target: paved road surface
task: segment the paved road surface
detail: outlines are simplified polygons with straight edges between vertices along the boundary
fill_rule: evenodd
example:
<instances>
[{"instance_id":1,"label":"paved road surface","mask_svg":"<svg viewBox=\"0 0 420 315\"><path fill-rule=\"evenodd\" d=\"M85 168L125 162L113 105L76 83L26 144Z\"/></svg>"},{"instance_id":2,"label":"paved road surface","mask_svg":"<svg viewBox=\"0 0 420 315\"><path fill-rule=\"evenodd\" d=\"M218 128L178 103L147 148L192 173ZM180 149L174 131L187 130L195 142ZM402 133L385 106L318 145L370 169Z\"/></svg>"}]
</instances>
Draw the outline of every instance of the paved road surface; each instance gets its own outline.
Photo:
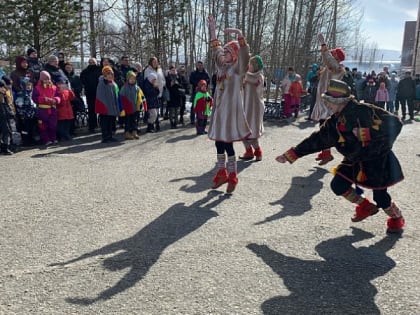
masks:
<instances>
[{"instance_id":1,"label":"paved road surface","mask_svg":"<svg viewBox=\"0 0 420 315\"><path fill-rule=\"evenodd\" d=\"M23 151L11 157L0 157L1 174L0 279L0 314L351 314L366 314L407 315L420 314L419 216L420 192L420 122L406 124L395 146L407 179L389 190L407 218L407 226L402 238L385 236L386 216L382 213L356 224L349 221L354 209L348 202L334 195L328 187L332 176L328 171L339 161L339 157L324 167L318 167L313 156L308 156L291 165L282 165L274 161L275 156L315 130L317 126L301 119L291 123L266 123L266 133L262 140L264 154L262 162L239 162L239 183L233 195L225 195L222 189L213 191L208 188L214 173L215 153L214 143L201 136L197 136L190 126L171 131L165 122L161 133L141 135L140 140L107 145L99 143L100 136L83 134L72 144L45 149L35 148ZM241 145L236 144L237 154L243 153Z\"/></svg>"}]
</instances>

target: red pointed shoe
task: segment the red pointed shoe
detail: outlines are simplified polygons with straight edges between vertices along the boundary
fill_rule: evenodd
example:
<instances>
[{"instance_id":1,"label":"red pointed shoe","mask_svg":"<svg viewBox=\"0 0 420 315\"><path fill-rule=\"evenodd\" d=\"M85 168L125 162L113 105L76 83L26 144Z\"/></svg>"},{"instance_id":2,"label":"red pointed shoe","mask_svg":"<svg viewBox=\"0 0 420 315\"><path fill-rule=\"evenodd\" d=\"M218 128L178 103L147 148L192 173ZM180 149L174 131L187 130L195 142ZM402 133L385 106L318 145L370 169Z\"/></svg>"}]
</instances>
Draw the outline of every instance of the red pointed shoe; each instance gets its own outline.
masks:
<instances>
[{"instance_id":1,"label":"red pointed shoe","mask_svg":"<svg viewBox=\"0 0 420 315\"><path fill-rule=\"evenodd\" d=\"M254 153L252 147L251 148L247 148L245 152L242 156L239 156L239 159L244 160L252 160L254 157Z\"/></svg>"},{"instance_id":2,"label":"red pointed shoe","mask_svg":"<svg viewBox=\"0 0 420 315\"><path fill-rule=\"evenodd\" d=\"M228 174L226 169L222 169L217 172L217 174L213 177L212 184L212 189L215 189L228 182Z\"/></svg>"},{"instance_id":3,"label":"red pointed shoe","mask_svg":"<svg viewBox=\"0 0 420 315\"><path fill-rule=\"evenodd\" d=\"M351 218L352 222L359 222L370 216L375 215L379 210L376 205L372 203L366 198L360 205L356 206L356 209L353 217Z\"/></svg>"},{"instance_id":4,"label":"red pointed shoe","mask_svg":"<svg viewBox=\"0 0 420 315\"><path fill-rule=\"evenodd\" d=\"M262 151L260 147L256 149L255 148L254 154L256 158L256 161L261 161L262 159Z\"/></svg>"},{"instance_id":5,"label":"red pointed shoe","mask_svg":"<svg viewBox=\"0 0 420 315\"><path fill-rule=\"evenodd\" d=\"M388 218L387 221L387 228L386 232L392 234L396 234L401 233L403 232L403 228L405 225L405 221L403 217L402 216L398 218Z\"/></svg>"},{"instance_id":6,"label":"red pointed shoe","mask_svg":"<svg viewBox=\"0 0 420 315\"><path fill-rule=\"evenodd\" d=\"M234 191L238 182L237 175L237 173L229 173L228 181L228 185L226 191L226 193L230 194L231 193Z\"/></svg>"}]
</instances>

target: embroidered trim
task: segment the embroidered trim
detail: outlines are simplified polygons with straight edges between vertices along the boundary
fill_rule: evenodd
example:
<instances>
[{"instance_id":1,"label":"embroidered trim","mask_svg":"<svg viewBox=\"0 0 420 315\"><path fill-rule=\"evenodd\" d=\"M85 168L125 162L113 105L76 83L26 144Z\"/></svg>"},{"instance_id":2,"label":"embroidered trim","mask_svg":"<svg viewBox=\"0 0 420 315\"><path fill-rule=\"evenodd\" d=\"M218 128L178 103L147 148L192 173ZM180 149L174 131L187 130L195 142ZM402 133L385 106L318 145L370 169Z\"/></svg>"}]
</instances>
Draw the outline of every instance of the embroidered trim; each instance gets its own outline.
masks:
<instances>
[{"instance_id":1,"label":"embroidered trim","mask_svg":"<svg viewBox=\"0 0 420 315\"><path fill-rule=\"evenodd\" d=\"M296 153L292 147L291 149L290 149L283 154L286 159L291 163L295 162L299 157Z\"/></svg>"}]
</instances>

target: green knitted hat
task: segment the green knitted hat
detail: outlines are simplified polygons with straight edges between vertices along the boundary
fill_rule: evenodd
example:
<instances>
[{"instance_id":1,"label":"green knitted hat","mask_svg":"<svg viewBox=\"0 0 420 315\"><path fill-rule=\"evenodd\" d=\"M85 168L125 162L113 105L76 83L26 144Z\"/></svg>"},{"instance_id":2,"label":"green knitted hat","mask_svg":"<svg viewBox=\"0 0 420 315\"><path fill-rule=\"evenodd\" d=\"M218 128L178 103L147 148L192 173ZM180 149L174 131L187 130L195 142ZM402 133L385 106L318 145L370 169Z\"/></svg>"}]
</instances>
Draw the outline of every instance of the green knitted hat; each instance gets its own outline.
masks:
<instances>
[{"instance_id":1,"label":"green knitted hat","mask_svg":"<svg viewBox=\"0 0 420 315\"><path fill-rule=\"evenodd\" d=\"M258 55L256 55L250 58L250 62L253 66L255 72L262 70L264 66L261 57Z\"/></svg>"}]
</instances>

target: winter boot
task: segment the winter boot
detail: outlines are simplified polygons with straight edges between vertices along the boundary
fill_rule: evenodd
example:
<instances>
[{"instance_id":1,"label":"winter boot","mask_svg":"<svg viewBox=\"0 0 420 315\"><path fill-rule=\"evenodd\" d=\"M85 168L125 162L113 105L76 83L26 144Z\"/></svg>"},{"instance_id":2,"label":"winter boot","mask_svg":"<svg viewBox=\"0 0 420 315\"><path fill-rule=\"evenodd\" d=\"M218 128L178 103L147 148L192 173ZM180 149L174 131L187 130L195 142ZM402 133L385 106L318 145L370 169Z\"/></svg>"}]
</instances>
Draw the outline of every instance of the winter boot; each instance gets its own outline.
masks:
<instances>
[{"instance_id":1,"label":"winter boot","mask_svg":"<svg viewBox=\"0 0 420 315\"><path fill-rule=\"evenodd\" d=\"M155 126L155 131L158 132L161 130L159 121L157 119Z\"/></svg>"},{"instance_id":2,"label":"winter boot","mask_svg":"<svg viewBox=\"0 0 420 315\"><path fill-rule=\"evenodd\" d=\"M378 210L377 206L369 201L369 199L365 198L360 204L356 206L355 212L352 218L351 217L352 222L359 222L370 216L375 215L378 211Z\"/></svg>"},{"instance_id":3,"label":"winter boot","mask_svg":"<svg viewBox=\"0 0 420 315\"><path fill-rule=\"evenodd\" d=\"M8 145L6 144L1 144L0 151L1 154L6 155L13 155L13 152L10 150Z\"/></svg>"},{"instance_id":4,"label":"winter boot","mask_svg":"<svg viewBox=\"0 0 420 315\"><path fill-rule=\"evenodd\" d=\"M398 206L393 202L392 202L390 207L384 209L384 211L389 217L387 221L387 233L402 233L404 225L405 225L405 221Z\"/></svg>"},{"instance_id":5,"label":"winter boot","mask_svg":"<svg viewBox=\"0 0 420 315\"><path fill-rule=\"evenodd\" d=\"M213 178L212 183L212 189L215 189L228 182L228 174L226 169L220 169Z\"/></svg>"},{"instance_id":6,"label":"winter boot","mask_svg":"<svg viewBox=\"0 0 420 315\"><path fill-rule=\"evenodd\" d=\"M139 137L136 130L135 130L131 132L131 134L134 140L135 139L139 139Z\"/></svg>"},{"instance_id":7,"label":"winter boot","mask_svg":"<svg viewBox=\"0 0 420 315\"><path fill-rule=\"evenodd\" d=\"M236 186L238 182L237 175L236 171L235 173L229 173L228 179L228 183L226 191L226 193L230 194L231 193L234 191Z\"/></svg>"},{"instance_id":8,"label":"winter boot","mask_svg":"<svg viewBox=\"0 0 420 315\"><path fill-rule=\"evenodd\" d=\"M321 161L317 164L321 166L326 164L332 160L334 159L334 158L331 153L331 150L327 149L328 150L324 150L319 153L316 159L316 161Z\"/></svg>"},{"instance_id":9,"label":"winter boot","mask_svg":"<svg viewBox=\"0 0 420 315\"><path fill-rule=\"evenodd\" d=\"M256 161L261 161L262 159L262 151L260 147L259 147L255 149L254 154L256 158Z\"/></svg>"},{"instance_id":10,"label":"winter boot","mask_svg":"<svg viewBox=\"0 0 420 315\"><path fill-rule=\"evenodd\" d=\"M131 133L127 131L127 133L126 131L124 136L126 141L127 140L133 140L134 138L132 134L133 133Z\"/></svg>"},{"instance_id":11,"label":"winter boot","mask_svg":"<svg viewBox=\"0 0 420 315\"><path fill-rule=\"evenodd\" d=\"M252 147L247 147L245 153L241 156L239 156L239 159L244 160L252 160L254 158L254 154L253 149Z\"/></svg>"},{"instance_id":12,"label":"winter boot","mask_svg":"<svg viewBox=\"0 0 420 315\"><path fill-rule=\"evenodd\" d=\"M147 127L147 128L146 132L148 133L152 133L156 132L154 130L154 125L149 123Z\"/></svg>"}]
</instances>

